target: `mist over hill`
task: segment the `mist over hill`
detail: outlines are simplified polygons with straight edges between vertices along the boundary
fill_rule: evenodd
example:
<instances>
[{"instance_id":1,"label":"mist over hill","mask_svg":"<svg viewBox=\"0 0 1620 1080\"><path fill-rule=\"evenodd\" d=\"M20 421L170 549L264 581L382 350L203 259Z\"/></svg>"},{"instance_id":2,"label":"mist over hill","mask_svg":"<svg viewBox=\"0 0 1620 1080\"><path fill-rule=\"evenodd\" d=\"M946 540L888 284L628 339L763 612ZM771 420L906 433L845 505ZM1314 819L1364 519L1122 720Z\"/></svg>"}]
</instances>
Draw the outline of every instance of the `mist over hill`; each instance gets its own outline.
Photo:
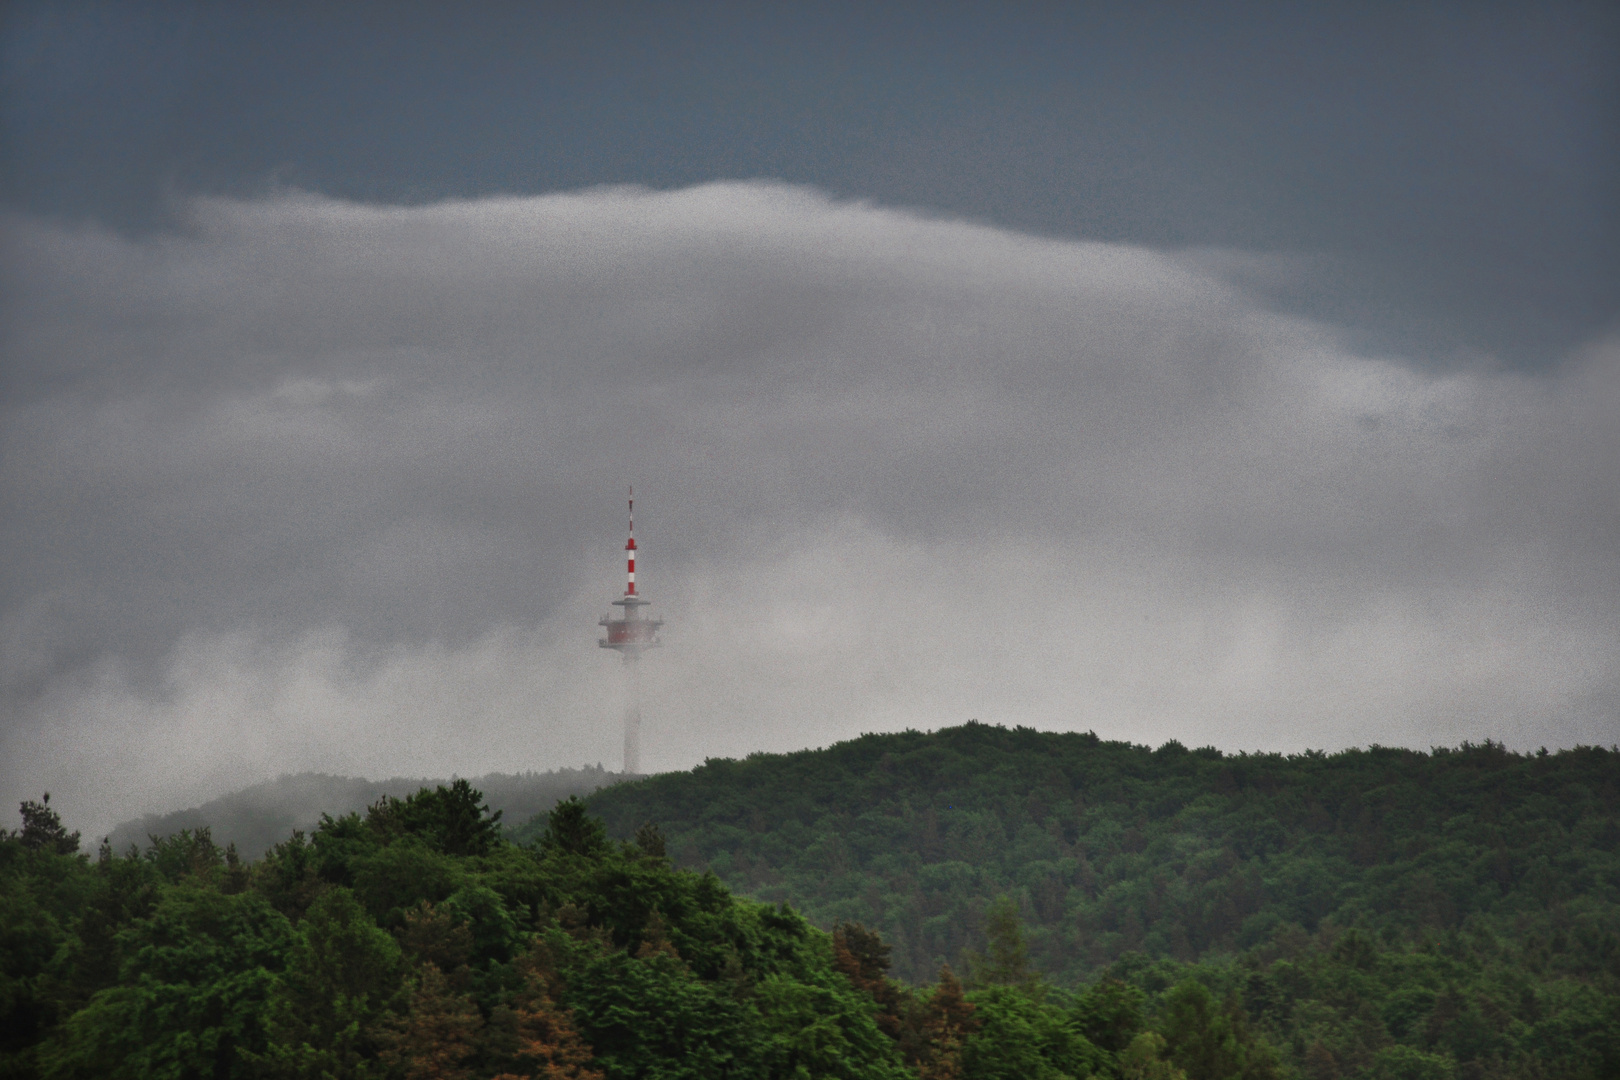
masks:
<instances>
[{"instance_id":1,"label":"mist over hill","mask_svg":"<svg viewBox=\"0 0 1620 1080\"><path fill-rule=\"evenodd\" d=\"M166 838L184 829L210 829L213 841L222 846L234 843L242 859L257 859L275 843L286 840L295 829L313 833L323 814L336 816L363 811L385 795L403 798L425 787L447 784L449 780L399 777L377 780L308 772L286 775L229 794L196 807L147 816L118 825L107 837L114 850L121 853L132 844L144 848L152 837ZM555 803L572 795L584 796L632 777L596 766L514 774L492 773L471 781L494 811L501 811L504 824L515 825L549 811Z\"/></svg>"}]
</instances>

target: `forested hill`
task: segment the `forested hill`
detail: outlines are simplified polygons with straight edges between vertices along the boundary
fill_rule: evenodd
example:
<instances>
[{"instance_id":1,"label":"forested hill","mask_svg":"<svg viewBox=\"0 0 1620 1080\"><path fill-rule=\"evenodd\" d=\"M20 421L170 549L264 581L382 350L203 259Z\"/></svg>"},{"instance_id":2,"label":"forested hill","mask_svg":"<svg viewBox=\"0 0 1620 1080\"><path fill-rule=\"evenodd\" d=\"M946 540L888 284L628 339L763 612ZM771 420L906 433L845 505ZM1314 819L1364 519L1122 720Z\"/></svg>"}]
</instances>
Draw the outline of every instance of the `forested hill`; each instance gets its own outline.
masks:
<instances>
[{"instance_id":1,"label":"forested hill","mask_svg":"<svg viewBox=\"0 0 1620 1080\"><path fill-rule=\"evenodd\" d=\"M1598 747L1519 756L1492 742L1424 753L1388 748L1294 755L1230 755L1168 743L1156 749L1082 735L972 724L936 732L870 735L823 750L726 760L601 791L588 801L616 836L628 837L645 821L659 824L679 865L711 869L735 890L765 900L787 900L824 927L849 919L876 928L892 946L895 973L920 984L983 937L983 911L999 894L1014 897L1028 929L1032 959L1058 982L1076 986L1127 954L1192 962L1330 928L1364 927L1388 945L1468 929L1501 933L1534 964L1588 972L1620 963L1620 755Z\"/></svg>"},{"instance_id":2,"label":"forested hill","mask_svg":"<svg viewBox=\"0 0 1620 1080\"><path fill-rule=\"evenodd\" d=\"M290 774L237 791L194 808L140 818L117 826L108 837L111 848L121 853L132 844L143 848L152 836L164 838L186 830L210 829L212 840L221 846L234 844L240 857L254 860L297 830L312 834L324 813L336 817L365 810L384 796L402 797L450 781L402 778L375 780L315 773ZM537 773L489 774L471 782L508 824L523 822L548 811L559 801L573 795L583 796L627 778L624 774L608 772L599 765Z\"/></svg>"},{"instance_id":3,"label":"forested hill","mask_svg":"<svg viewBox=\"0 0 1620 1080\"><path fill-rule=\"evenodd\" d=\"M557 804L520 844L466 780L390 799L292 835L252 862L189 829L137 849L85 853L45 798L20 805L21 829L0 828L0 1077L76 1080L124 1077L633 1080L1604 1080L1620 1075L1619 753L1590 748L1523 758L1490 744L1424 754L1396 751L1253 758L972 725L927 735L872 736L817 752L729 761L598 792L593 802L630 841L617 843L578 798ZM826 930L785 906L734 896L715 875L675 867L668 856L715 868L747 893L791 899Z\"/></svg>"}]
</instances>

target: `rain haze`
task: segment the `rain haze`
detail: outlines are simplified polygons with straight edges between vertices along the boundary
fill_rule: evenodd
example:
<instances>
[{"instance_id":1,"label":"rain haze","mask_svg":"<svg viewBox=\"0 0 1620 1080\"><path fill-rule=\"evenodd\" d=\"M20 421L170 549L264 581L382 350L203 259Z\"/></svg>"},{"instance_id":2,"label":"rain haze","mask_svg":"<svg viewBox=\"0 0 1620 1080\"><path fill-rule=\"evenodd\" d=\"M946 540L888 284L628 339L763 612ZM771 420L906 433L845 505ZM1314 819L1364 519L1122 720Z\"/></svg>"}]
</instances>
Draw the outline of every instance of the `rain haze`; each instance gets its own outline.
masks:
<instances>
[{"instance_id":1,"label":"rain haze","mask_svg":"<svg viewBox=\"0 0 1620 1080\"><path fill-rule=\"evenodd\" d=\"M1136 741L1283 751L1497 739L1518 750L1616 741L1620 719L1620 15L1603 5L976 7L593 7L22 5L4 15L0 404L0 796L11 803L49 789L70 825L94 831L139 813L178 809L284 772L443 776L618 763L622 686L595 623L622 588L625 489L637 487L638 577L666 643L643 660L645 770L976 719Z\"/></svg>"}]
</instances>

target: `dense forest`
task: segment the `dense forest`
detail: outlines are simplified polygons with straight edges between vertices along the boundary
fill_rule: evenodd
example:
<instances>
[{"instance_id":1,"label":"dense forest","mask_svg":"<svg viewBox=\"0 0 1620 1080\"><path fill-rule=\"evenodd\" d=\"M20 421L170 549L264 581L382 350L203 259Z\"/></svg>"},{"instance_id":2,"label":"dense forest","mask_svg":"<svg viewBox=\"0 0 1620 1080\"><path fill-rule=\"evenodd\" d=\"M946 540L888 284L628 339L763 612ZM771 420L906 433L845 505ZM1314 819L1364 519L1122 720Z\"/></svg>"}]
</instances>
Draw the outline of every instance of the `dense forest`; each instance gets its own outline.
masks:
<instances>
[{"instance_id":1,"label":"dense forest","mask_svg":"<svg viewBox=\"0 0 1620 1080\"><path fill-rule=\"evenodd\" d=\"M1261 945L1286 926L1315 934L1324 922L1400 942L1475 926L1527 942L1580 941L1582 956L1615 960L1620 928L1620 755L1597 747L1522 757L1494 743L1428 752L1381 748L1297 755L1229 755L1170 742L1156 749L1084 735L970 724L936 732L869 735L822 750L711 761L696 769L601 791L587 801L615 835L626 836L645 820L661 825L678 866L714 871L729 887L762 900L787 900L821 926L850 920L878 928L894 948L895 969L904 979L923 980L979 937L985 904L1001 894L1017 898L1037 964L1059 982L1076 986L1131 952L1187 962Z\"/></svg>"},{"instance_id":2,"label":"dense forest","mask_svg":"<svg viewBox=\"0 0 1620 1080\"><path fill-rule=\"evenodd\" d=\"M1058 985L1075 988L1112 976L1157 991L1195 970L1205 985L1239 995L1254 1022L1300 1063L1310 1051L1351 1075L1396 1042L1479 1068L1582 1044L1620 1069L1620 754L1597 747L1518 756L1491 742L1423 753L1387 748L1293 755L1229 755L1170 742L1156 749L1073 734L972 724L936 732L870 735L818 751L725 760L596 793L588 802L618 836L647 820L660 823L678 866L712 871L738 893L792 904L820 926L852 921L875 928L891 946L895 974L919 984L984 940L986 911L998 896L1017 905L1034 965Z\"/></svg>"},{"instance_id":3,"label":"dense forest","mask_svg":"<svg viewBox=\"0 0 1620 1080\"><path fill-rule=\"evenodd\" d=\"M45 801L23 803L21 828L0 838L0 1075L24 1077L815 1077L1422 1080L1620 1076L1620 754L1593 748L1521 757L1491 743L1423 754L1378 749L1333 755L1236 756L974 725L934 733L870 736L821 751L723 761L574 798L512 831L465 780L332 816L247 861L200 828L88 856Z\"/></svg>"}]
</instances>

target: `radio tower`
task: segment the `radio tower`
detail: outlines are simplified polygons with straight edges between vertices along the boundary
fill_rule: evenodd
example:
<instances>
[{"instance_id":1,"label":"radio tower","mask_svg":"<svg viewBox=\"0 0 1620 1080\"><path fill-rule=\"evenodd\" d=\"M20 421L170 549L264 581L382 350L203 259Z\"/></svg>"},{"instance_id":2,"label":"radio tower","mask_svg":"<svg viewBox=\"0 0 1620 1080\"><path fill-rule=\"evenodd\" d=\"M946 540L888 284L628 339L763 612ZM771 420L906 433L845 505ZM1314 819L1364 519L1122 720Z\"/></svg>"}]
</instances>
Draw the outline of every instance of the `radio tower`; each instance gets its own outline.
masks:
<instances>
[{"instance_id":1,"label":"radio tower","mask_svg":"<svg viewBox=\"0 0 1620 1080\"><path fill-rule=\"evenodd\" d=\"M663 624L662 620L648 619L639 610L650 602L637 595L635 573L636 544L633 533L633 486L629 502L629 538L625 546L627 557L627 585L623 596L611 603L624 609L621 617L603 616L598 623L607 630L607 637L599 640L599 647L617 650L623 658L627 699L624 728L623 773L639 774L639 733L641 721L637 672L637 661L641 652L661 644L656 639L656 632Z\"/></svg>"}]
</instances>

